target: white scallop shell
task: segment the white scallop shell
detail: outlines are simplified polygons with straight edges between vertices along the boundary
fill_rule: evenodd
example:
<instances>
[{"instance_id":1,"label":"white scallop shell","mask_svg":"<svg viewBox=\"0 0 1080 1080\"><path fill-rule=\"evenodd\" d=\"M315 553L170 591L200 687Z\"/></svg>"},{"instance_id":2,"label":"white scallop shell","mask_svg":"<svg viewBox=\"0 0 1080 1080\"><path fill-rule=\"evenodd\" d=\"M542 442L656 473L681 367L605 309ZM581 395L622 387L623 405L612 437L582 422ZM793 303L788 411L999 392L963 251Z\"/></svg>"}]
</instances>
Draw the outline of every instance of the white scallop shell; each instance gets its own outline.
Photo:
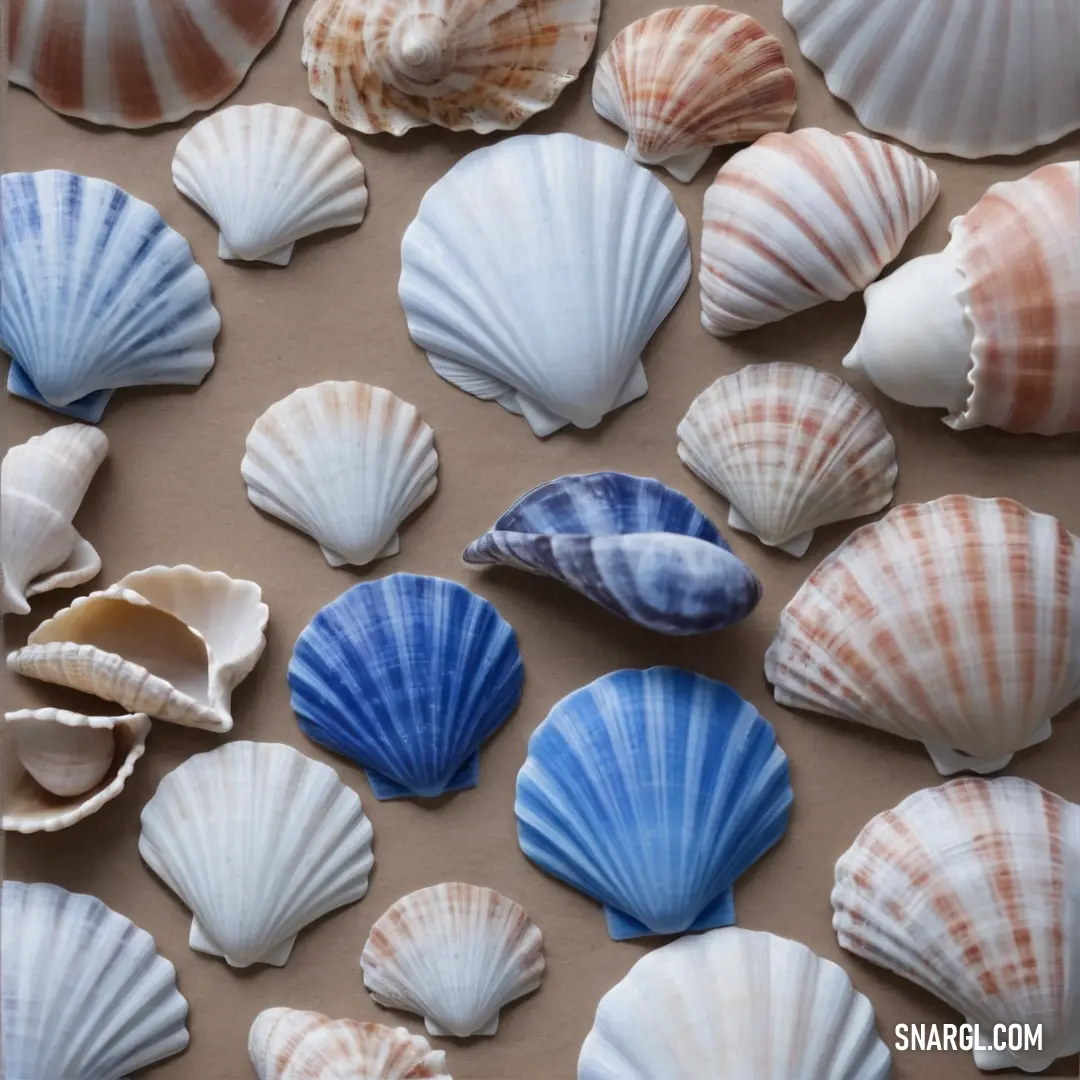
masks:
<instances>
[{"instance_id":1,"label":"white scallop shell","mask_svg":"<svg viewBox=\"0 0 1080 1080\"><path fill-rule=\"evenodd\" d=\"M641 357L647 342L680 297L690 277L690 255L685 221L661 182L614 149L566 133L546 136L517 136L468 154L428 191L403 240L399 293L412 339L425 349L435 372L467 392L523 415L537 435L548 435L569 423L586 429L597 425L606 413L643 395L648 388Z\"/></svg>"},{"instance_id":2,"label":"white scallop shell","mask_svg":"<svg viewBox=\"0 0 1080 1080\"><path fill-rule=\"evenodd\" d=\"M365 985L378 1004L423 1015L428 1033L439 1036L495 1035L501 1007L535 990L540 984L545 965L541 932L518 903L492 890L455 882L419 889L396 902L373 926L361 957Z\"/></svg>"},{"instance_id":3,"label":"white scallop shell","mask_svg":"<svg viewBox=\"0 0 1080 1080\"><path fill-rule=\"evenodd\" d=\"M696 398L678 428L678 455L686 466L732 503L727 523L799 558L806 553L816 527L876 512L890 503L897 474L895 444L879 412L843 381L830 374L796 363L753 364L720 379Z\"/></svg>"},{"instance_id":4,"label":"white scallop shell","mask_svg":"<svg viewBox=\"0 0 1080 1080\"><path fill-rule=\"evenodd\" d=\"M372 828L355 793L344 785L333 769L281 744L238 741L192 757L166 776L143 810L139 852L146 863L193 912L189 944L192 949L223 957L234 968L260 963L284 966L300 930L326 913L364 897L373 863Z\"/></svg>"},{"instance_id":5,"label":"white scallop shell","mask_svg":"<svg viewBox=\"0 0 1080 1080\"><path fill-rule=\"evenodd\" d=\"M300 389L274 404L256 421L247 438L241 469L251 503L315 538L331 566L365 565L377 558L395 555L399 549L398 528L401 522L433 494L437 485L438 455L434 446L434 433L414 407L387 390L357 382L326 382Z\"/></svg>"},{"instance_id":6,"label":"white scallop shell","mask_svg":"<svg viewBox=\"0 0 1080 1080\"><path fill-rule=\"evenodd\" d=\"M598 1004L595 1023L581 1050L577 1080L703 1080L704 1076L734 1080L887 1080L891 1074L890 1053L876 1032L873 1007L867 998L854 990L844 970L799 943L769 934L731 927L679 939L644 956Z\"/></svg>"},{"instance_id":7,"label":"white scallop shell","mask_svg":"<svg viewBox=\"0 0 1080 1080\"><path fill-rule=\"evenodd\" d=\"M235 105L211 114L192 128L178 143L172 162L173 181L178 190L213 218L220 228L218 254L221 259L259 261L285 266L290 261L295 241L323 230L359 224L364 219L368 197L363 166L353 153L349 140L328 123L293 108L266 103L251 106Z\"/></svg>"},{"instance_id":8,"label":"white scallop shell","mask_svg":"<svg viewBox=\"0 0 1080 1080\"><path fill-rule=\"evenodd\" d=\"M703 325L708 332L721 337L774 322L829 300L842 300L868 286L900 252L909 234L929 211L940 191L937 176L919 159L900 148L856 134L837 135L810 127L788 134L770 133L734 156L722 167L705 195L700 279Z\"/></svg>"}]
</instances>

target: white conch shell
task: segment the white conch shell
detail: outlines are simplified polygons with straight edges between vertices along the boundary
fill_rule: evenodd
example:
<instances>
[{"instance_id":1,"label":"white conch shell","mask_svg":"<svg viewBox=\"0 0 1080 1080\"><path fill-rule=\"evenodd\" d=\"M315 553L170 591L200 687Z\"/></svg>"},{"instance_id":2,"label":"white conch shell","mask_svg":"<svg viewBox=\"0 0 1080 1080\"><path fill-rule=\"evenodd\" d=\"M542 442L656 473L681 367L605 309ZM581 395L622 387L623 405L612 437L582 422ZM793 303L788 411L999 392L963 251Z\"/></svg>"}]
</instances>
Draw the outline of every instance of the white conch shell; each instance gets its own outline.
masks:
<instances>
[{"instance_id":1,"label":"white conch shell","mask_svg":"<svg viewBox=\"0 0 1080 1080\"><path fill-rule=\"evenodd\" d=\"M361 565L399 552L398 525L436 491L438 461L433 432L414 407L387 390L357 382L328 382L298 390L274 404L258 419L248 435L241 471L252 504L315 538L331 566Z\"/></svg>"},{"instance_id":2,"label":"white conch shell","mask_svg":"<svg viewBox=\"0 0 1080 1080\"><path fill-rule=\"evenodd\" d=\"M734 1080L888 1080L891 1070L889 1051L876 1032L872 1004L854 989L844 970L799 943L766 933L731 927L677 940L644 956L599 1003L593 1028L583 1044L578 1066L578 1080L703 1080L704 1076Z\"/></svg>"},{"instance_id":3,"label":"white conch shell","mask_svg":"<svg viewBox=\"0 0 1080 1080\"><path fill-rule=\"evenodd\" d=\"M939 194L938 178L921 160L898 147L857 134L836 135L813 127L788 134L770 133L723 165L705 196L700 278L703 327L718 337L772 323L830 300L840 301L868 286L900 252L909 234L928 212Z\"/></svg>"},{"instance_id":4,"label":"white conch shell","mask_svg":"<svg viewBox=\"0 0 1080 1080\"><path fill-rule=\"evenodd\" d=\"M1080 8L1073 2L1028 2L1012 0L851 0L783 0L783 15L796 31L802 53L824 72L829 91L850 104L864 127L905 142L926 153L947 153L967 158L1020 153L1052 142L1080 126Z\"/></svg>"},{"instance_id":5,"label":"white conch shell","mask_svg":"<svg viewBox=\"0 0 1080 1080\"><path fill-rule=\"evenodd\" d=\"M423 1015L428 1033L439 1036L495 1035L501 1008L539 987L545 966L541 932L519 904L494 890L453 882L416 890L395 903L374 925L361 956L365 985L378 1004Z\"/></svg>"},{"instance_id":6,"label":"white conch shell","mask_svg":"<svg viewBox=\"0 0 1080 1080\"><path fill-rule=\"evenodd\" d=\"M1026 780L1010 777L991 780L964 778L918 792L871 820L836 865L833 924L842 947L908 979L945 1001L985 1034L979 1043L987 1043L997 1024L1041 1025L1041 1044L1012 1051L975 1047L975 1065L982 1070L1012 1069L1036 1072L1080 1050L1080 808Z\"/></svg>"},{"instance_id":7,"label":"white conch shell","mask_svg":"<svg viewBox=\"0 0 1080 1080\"><path fill-rule=\"evenodd\" d=\"M0 612L26 614L30 609L27 598L53 589L72 587L93 578L102 565L95 549L76 532L71 523L94 476L108 452L108 438L98 428L75 424L56 428L11 449L5 454L0 472L0 558L2 566L3 591Z\"/></svg>"},{"instance_id":8,"label":"white conch shell","mask_svg":"<svg viewBox=\"0 0 1080 1080\"><path fill-rule=\"evenodd\" d=\"M211 216L220 227L218 258L265 262L284 267L290 261L295 241L323 230L360 224L369 203L364 170L346 137L336 132L330 124L293 108L268 103L251 106L235 105L214 113L198 123L179 141L172 162L173 181L178 190Z\"/></svg>"},{"instance_id":9,"label":"white conch shell","mask_svg":"<svg viewBox=\"0 0 1080 1080\"><path fill-rule=\"evenodd\" d=\"M424 1037L411 1034L405 1029L347 1019L333 1020L319 1013L278 1007L264 1010L257 1016L249 1032L248 1054L259 1080L452 1080L446 1072L445 1052L432 1049Z\"/></svg>"},{"instance_id":10,"label":"white conch shell","mask_svg":"<svg viewBox=\"0 0 1080 1080\"><path fill-rule=\"evenodd\" d=\"M230 731L233 722L230 711L232 690L249 674L264 650L268 607L261 602L261 589L253 582L183 565L172 567L157 566L130 574L108 589L82 597L31 632L25 647L8 655L8 667L19 674L91 693L152 717L218 732Z\"/></svg>"},{"instance_id":11,"label":"white conch shell","mask_svg":"<svg viewBox=\"0 0 1080 1080\"><path fill-rule=\"evenodd\" d=\"M473 130L482 133L517 128L533 115L552 106L562 90L574 81L593 50L601 0L473 0L315 0L305 20L301 59L307 68L309 89L337 121L368 135L385 131L398 136L417 126L436 124L454 131Z\"/></svg>"},{"instance_id":12,"label":"white conch shell","mask_svg":"<svg viewBox=\"0 0 1080 1080\"><path fill-rule=\"evenodd\" d=\"M731 503L728 525L757 535L766 545L778 547L797 558L806 553L816 527L878 511L891 502L897 471L895 444L879 412L842 380L798 363L753 364L720 379L696 398L678 428L678 454L684 464Z\"/></svg>"},{"instance_id":13,"label":"white conch shell","mask_svg":"<svg viewBox=\"0 0 1080 1080\"><path fill-rule=\"evenodd\" d=\"M423 348L436 372L465 391L524 416L536 434L545 436L570 423L583 428L595 427L608 412L644 395L648 387L641 358L645 345L678 300L690 277L690 255L685 222L664 184L614 149L566 133L544 136L518 136L468 154L428 191L403 238L399 293L412 338Z\"/></svg>"},{"instance_id":14,"label":"white conch shell","mask_svg":"<svg viewBox=\"0 0 1080 1080\"><path fill-rule=\"evenodd\" d=\"M1051 736L1051 718L1080 697L1080 541L1051 516L1032 512L1012 500L950 496L927 503L899 506L879 521L859 529L818 566L782 613L777 634L765 657L765 672L779 704L836 716L923 743L943 775L964 770L993 772L1005 767L1014 753Z\"/></svg>"},{"instance_id":15,"label":"white conch shell","mask_svg":"<svg viewBox=\"0 0 1080 1080\"><path fill-rule=\"evenodd\" d=\"M151 725L144 713L115 716L92 716L51 708L8 712L4 718L21 770L9 762L5 772L7 790L4 797L3 829L25 833L64 829L97 811L107 802L118 796L145 751L145 744Z\"/></svg>"},{"instance_id":16,"label":"white conch shell","mask_svg":"<svg viewBox=\"0 0 1080 1080\"><path fill-rule=\"evenodd\" d=\"M866 318L857 343L844 362L845 367L863 371L880 390L904 404L948 409L945 423L959 431L987 425L1014 432L1050 435L1080 430L1080 161L1050 164L1019 180L994 184L968 213L951 221L951 240L943 252L914 259L866 290Z\"/></svg>"},{"instance_id":17,"label":"white conch shell","mask_svg":"<svg viewBox=\"0 0 1080 1080\"><path fill-rule=\"evenodd\" d=\"M355 792L345 786L333 769L281 744L238 741L192 757L166 776L143 810L139 850L144 861L193 911L189 944L192 949L225 958L229 966L246 967L258 962L284 966L300 930L326 913L364 897L372 867L372 829Z\"/></svg>"},{"instance_id":18,"label":"white conch shell","mask_svg":"<svg viewBox=\"0 0 1080 1080\"><path fill-rule=\"evenodd\" d=\"M628 133L626 153L641 164L662 165L674 178L688 183L705 163L714 146L751 141L768 132L786 130L796 109L794 74L787 68L780 42L751 17L712 5L666 8L633 22L619 33L598 60L591 93L595 111Z\"/></svg>"}]
</instances>

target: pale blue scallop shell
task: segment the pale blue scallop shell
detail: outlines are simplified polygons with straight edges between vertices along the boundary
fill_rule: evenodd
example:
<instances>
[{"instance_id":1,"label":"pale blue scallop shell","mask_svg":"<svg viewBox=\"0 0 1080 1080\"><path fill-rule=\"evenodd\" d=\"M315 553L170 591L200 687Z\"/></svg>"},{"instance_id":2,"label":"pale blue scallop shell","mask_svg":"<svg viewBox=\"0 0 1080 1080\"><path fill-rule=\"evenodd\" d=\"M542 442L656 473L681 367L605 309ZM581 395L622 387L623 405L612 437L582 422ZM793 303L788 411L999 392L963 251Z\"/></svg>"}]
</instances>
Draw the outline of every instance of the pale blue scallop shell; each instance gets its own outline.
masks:
<instances>
[{"instance_id":1,"label":"pale blue scallop shell","mask_svg":"<svg viewBox=\"0 0 1080 1080\"><path fill-rule=\"evenodd\" d=\"M559 701L530 739L527 759L518 776L516 806L520 847L538 866L604 904L611 936L617 940L653 934L672 934L730 925L734 922L733 884L740 875L780 840L786 829L792 796L787 760L769 723L731 688L700 675L674 668L623 670L606 675Z\"/></svg>"},{"instance_id":2,"label":"pale blue scallop shell","mask_svg":"<svg viewBox=\"0 0 1080 1080\"><path fill-rule=\"evenodd\" d=\"M476 786L479 778L479 746L508 719L520 698L525 670L514 631L489 602L459 584L439 578L396 573L378 581L356 585L319 612L298 638L287 675L301 730L317 742L362 764L378 800L410 796L429 797Z\"/></svg>"},{"instance_id":3,"label":"pale blue scallop shell","mask_svg":"<svg viewBox=\"0 0 1080 1080\"><path fill-rule=\"evenodd\" d=\"M681 635L721 629L748 616L763 593L759 579L732 552L714 525L686 497L656 480L610 472L563 476L533 489L516 502L488 532L469 545L463 556L467 565L504 564L557 579L617 615L662 633Z\"/></svg>"},{"instance_id":4,"label":"pale blue scallop shell","mask_svg":"<svg viewBox=\"0 0 1080 1080\"><path fill-rule=\"evenodd\" d=\"M68 416L97 423L115 388L151 384L199 384L214 363L213 342L220 328L220 317L212 303L207 275L195 262L188 243L164 222L156 210L108 181L52 170L33 173L11 173L0 178L3 242L0 287L0 345L11 357L8 390Z\"/></svg>"}]
</instances>

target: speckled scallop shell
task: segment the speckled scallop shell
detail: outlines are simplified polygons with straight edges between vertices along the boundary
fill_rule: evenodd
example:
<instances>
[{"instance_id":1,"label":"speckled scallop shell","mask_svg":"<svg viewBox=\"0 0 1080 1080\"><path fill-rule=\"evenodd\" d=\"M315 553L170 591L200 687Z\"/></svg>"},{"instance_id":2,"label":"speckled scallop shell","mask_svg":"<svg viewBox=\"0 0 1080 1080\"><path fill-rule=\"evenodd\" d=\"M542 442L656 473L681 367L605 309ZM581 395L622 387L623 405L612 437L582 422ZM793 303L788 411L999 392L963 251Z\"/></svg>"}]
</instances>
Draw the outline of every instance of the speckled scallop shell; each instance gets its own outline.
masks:
<instances>
[{"instance_id":1,"label":"speckled scallop shell","mask_svg":"<svg viewBox=\"0 0 1080 1080\"><path fill-rule=\"evenodd\" d=\"M274 38L289 6L288 0L95 0L13 0L9 8L10 81L33 91L46 105L59 112L98 124L137 128L179 120L196 111L210 109L234 91L264 47Z\"/></svg>"},{"instance_id":2,"label":"speckled scallop shell","mask_svg":"<svg viewBox=\"0 0 1080 1080\"><path fill-rule=\"evenodd\" d=\"M798 363L751 365L720 379L696 398L678 428L678 454L684 464L731 503L728 525L755 534L765 543L800 558L807 551L816 527L876 512L891 502L897 472L895 444L879 412L842 380Z\"/></svg>"},{"instance_id":3,"label":"speckled scallop shell","mask_svg":"<svg viewBox=\"0 0 1080 1080\"><path fill-rule=\"evenodd\" d=\"M517 128L536 113L550 107L590 57L595 40L601 0L409 0L316 0L305 19L302 56L312 95L328 107L334 119L367 135L385 131L399 136L414 127L435 124L454 131L473 130L482 133Z\"/></svg>"},{"instance_id":4,"label":"speckled scallop shell","mask_svg":"<svg viewBox=\"0 0 1080 1080\"><path fill-rule=\"evenodd\" d=\"M501 1007L537 989L545 969L542 934L521 905L496 891L454 881L418 890L397 901L373 926L361 958L366 988L380 1005L421 1014L431 1035L463 1037L496 1034Z\"/></svg>"},{"instance_id":5,"label":"speckled scallop shell","mask_svg":"<svg viewBox=\"0 0 1080 1080\"><path fill-rule=\"evenodd\" d=\"M1057 1059L1080 1051L1080 808L1028 781L1010 777L991 780L965 778L918 792L870 821L838 862L832 898L833 924L842 947L906 978L946 1001L970 1024L979 1024L986 1044L996 1024L1041 1024L1041 1046L1013 1052L976 1048L975 1065L984 1070L1020 1068L1026 1072L1041 1072Z\"/></svg>"},{"instance_id":6,"label":"speckled scallop shell","mask_svg":"<svg viewBox=\"0 0 1080 1080\"><path fill-rule=\"evenodd\" d=\"M950 224L951 241L942 253L914 259L866 291L867 316L856 344L844 366L863 371L880 390L904 404L948 409L947 424L958 431L988 425L1012 432L1051 435L1080 430L1080 161L1048 165L1020 180L994 184L973 208Z\"/></svg>"},{"instance_id":7,"label":"speckled scallop shell","mask_svg":"<svg viewBox=\"0 0 1080 1080\"><path fill-rule=\"evenodd\" d=\"M730 159L719 171L704 200L700 280L703 325L710 333L721 337L768 324L830 300L840 301L868 286L900 252L909 234L928 212L939 194L938 177L919 159L898 147L857 134L837 135L811 127L788 134L770 133Z\"/></svg>"},{"instance_id":8,"label":"speckled scallop shell","mask_svg":"<svg viewBox=\"0 0 1080 1080\"><path fill-rule=\"evenodd\" d=\"M1015 752L1049 737L1051 718L1080 696L1080 541L1051 516L1033 512L1010 500L950 496L927 503L899 506L880 521L857 531L816 569L782 613L778 633L766 655L765 670L779 704L840 717L924 743L942 774L966 770L992 772L1005 766Z\"/></svg>"},{"instance_id":9,"label":"speckled scallop shell","mask_svg":"<svg viewBox=\"0 0 1080 1080\"><path fill-rule=\"evenodd\" d=\"M768 132L786 130L796 109L794 74L787 68L780 42L751 17L710 5L663 9L630 24L620 32L598 60L591 96L597 113L629 133L625 152L638 163L663 166L677 179L688 183L705 163L714 146L751 141Z\"/></svg>"}]
</instances>

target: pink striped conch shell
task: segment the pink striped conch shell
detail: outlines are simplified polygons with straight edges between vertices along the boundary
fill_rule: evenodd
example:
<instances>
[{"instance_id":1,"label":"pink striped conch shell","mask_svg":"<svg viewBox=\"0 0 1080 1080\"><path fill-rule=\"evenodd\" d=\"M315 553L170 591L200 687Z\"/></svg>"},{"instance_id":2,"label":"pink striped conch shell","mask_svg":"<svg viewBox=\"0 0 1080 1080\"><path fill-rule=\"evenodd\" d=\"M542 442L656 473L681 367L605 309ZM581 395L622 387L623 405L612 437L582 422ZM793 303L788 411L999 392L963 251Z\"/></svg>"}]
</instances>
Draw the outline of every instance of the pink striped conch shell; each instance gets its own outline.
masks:
<instances>
[{"instance_id":1,"label":"pink striped conch shell","mask_svg":"<svg viewBox=\"0 0 1080 1080\"><path fill-rule=\"evenodd\" d=\"M995 183L969 212L950 223L951 240L943 252L914 259L865 292L867 315L858 342L843 363L849 368L863 371L882 392L904 404L948 409L947 424L958 431L988 425L1011 432L1050 435L1080 430L1080 161L1047 165L1019 181Z\"/></svg>"},{"instance_id":2,"label":"pink striped conch shell","mask_svg":"<svg viewBox=\"0 0 1080 1080\"><path fill-rule=\"evenodd\" d=\"M906 978L939 997L981 1031L973 1059L980 1070L1017 1069L1036 1073L1080 1050L1080 807L1026 780L1011 777L994 779L964 778L917 792L869 822L837 864L832 899L834 926L842 948ZM996 1025L1041 1026L1041 1043L1008 1050L992 1048Z\"/></svg>"},{"instance_id":3,"label":"pink striped conch shell","mask_svg":"<svg viewBox=\"0 0 1080 1080\"><path fill-rule=\"evenodd\" d=\"M909 234L930 210L940 190L936 175L919 159L900 148L856 134L837 135L818 129L803 129L789 134L771 133L729 159L705 194L700 279L703 325L708 332L722 337L771 323L829 300L840 301L868 286L900 252Z\"/></svg>"},{"instance_id":4,"label":"pink striped conch shell","mask_svg":"<svg viewBox=\"0 0 1080 1080\"><path fill-rule=\"evenodd\" d=\"M794 75L786 64L781 43L753 18L712 5L666 8L633 22L619 33L598 61L591 95L596 112L628 133L626 153L640 164L661 165L676 179L688 183L705 163L713 147L751 141L768 132L786 130L796 109Z\"/></svg>"},{"instance_id":5,"label":"pink striped conch shell","mask_svg":"<svg viewBox=\"0 0 1080 1080\"><path fill-rule=\"evenodd\" d=\"M860 529L820 564L782 613L778 633L766 655L765 670L779 704L843 718L924 743L940 773L964 771L992 772L1004 767L1015 752L1049 738L1051 718L1080 697L1080 541L1053 518L1006 499L978 499L955 494L928 503L901 505L880 521Z\"/></svg>"},{"instance_id":6,"label":"pink striped conch shell","mask_svg":"<svg viewBox=\"0 0 1080 1080\"><path fill-rule=\"evenodd\" d=\"M601 0L316 0L305 19L302 60L308 71L309 90L339 122L366 134L388 132L399 136L414 127L435 124L454 131L473 130L482 133L516 128L538 112L550 107L568 84L574 81L593 50Z\"/></svg>"},{"instance_id":7,"label":"pink striped conch shell","mask_svg":"<svg viewBox=\"0 0 1080 1080\"><path fill-rule=\"evenodd\" d=\"M774 363L749 366L719 379L695 399L678 428L678 454L683 463L731 504L728 525L757 536L763 543L797 557L805 555L817 527L879 511L891 501L897 473L895 444L880 413L840 378L800 364Z\"/></svg>"}]
</instances>

